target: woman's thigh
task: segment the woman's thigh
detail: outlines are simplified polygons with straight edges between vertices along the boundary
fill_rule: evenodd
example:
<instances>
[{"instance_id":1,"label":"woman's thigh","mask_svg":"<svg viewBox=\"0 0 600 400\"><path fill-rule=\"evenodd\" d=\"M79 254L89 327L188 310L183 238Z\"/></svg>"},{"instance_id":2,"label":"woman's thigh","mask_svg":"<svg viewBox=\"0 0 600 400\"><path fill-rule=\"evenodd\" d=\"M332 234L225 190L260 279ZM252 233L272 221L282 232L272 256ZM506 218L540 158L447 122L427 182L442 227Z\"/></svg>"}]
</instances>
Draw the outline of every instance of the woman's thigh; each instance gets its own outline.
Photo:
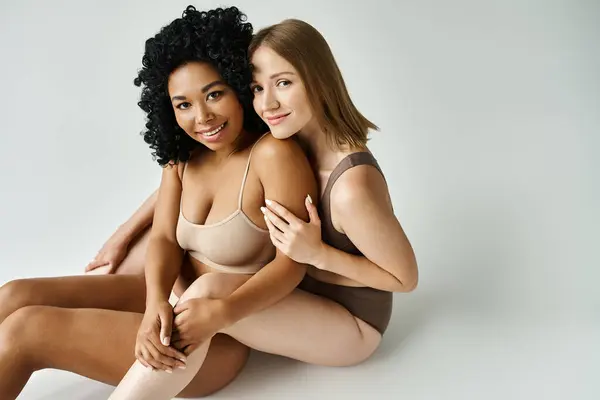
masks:
<instances>
[{"instance_id":1,"label":"woman's thigh","mask_svg":"<svg viewBox=\"0 0 600 400\"><path fill-rule=\"evenodd\" d=\"M69 308L95 308L144 313L145 307L145 301L146 291L144 277L140 275L113 275L91 276L74 276L46 278L19 279L7 283L0 288L0 323L13 312L25 306L42 305Z\"/></svg>"},{"instance_id":2,"label":"woman's thigh","mask_svg":"<svg viewBox=\"0 0 600 400\"><path fill-rule=\"evenodd\" d=\"M381 334L374 328L365 322L355 317L345 308L335 301L297 289L278 302L261 311L246 317L222 331L253 349L284 356L309 363L332 366L346 366L362 362L374 352L381 342ZM211 273L198 278L181 297L180 302L190 298L199 297L221 298L229 295L251 277L233 274Z\"/></svg>"},{"instance_id":3,"label":"woman's thigh","mask_svg":"<svg viewBox=\"0 0 600 400\"><path fill-rule=\"evenodd\" d=\"M346 366L358 364L372 355L381 342L381 334L374 328L365 322L353 316L349 311L339 304L326 298L297 289L272 306L241 320L223 331L253 349L294 359L313 364L332 366Z\"/></svg>"}]
</instances>

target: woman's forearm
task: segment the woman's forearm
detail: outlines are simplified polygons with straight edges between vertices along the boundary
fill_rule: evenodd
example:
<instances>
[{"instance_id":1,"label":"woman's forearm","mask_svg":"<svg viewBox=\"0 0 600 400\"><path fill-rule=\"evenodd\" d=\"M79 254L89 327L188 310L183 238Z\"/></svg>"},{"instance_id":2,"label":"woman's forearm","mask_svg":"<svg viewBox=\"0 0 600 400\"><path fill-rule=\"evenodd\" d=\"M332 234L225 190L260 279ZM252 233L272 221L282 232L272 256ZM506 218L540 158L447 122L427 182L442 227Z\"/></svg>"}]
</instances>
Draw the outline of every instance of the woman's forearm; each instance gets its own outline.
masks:
<instances>
[{"instance_id":1,"label":"woman's forearm","mask_svg":"<svg viewBox=\"0 0 600 400\"><path fill-rule=\"evenodd\" d=\"M119 227L116 233L123 236L129 243L131 241L152 223L153 218L158 195L158 189L152 193L127 221Z\"/></svg>"},{"instance_id":2,"label":"woman's forearm","mask_svg":"<svg viewBox=\"0 0 600 400\"><path fill-rule=\"evenodd\" d=\"M150 304L159 301L168 301L172 288L180 273L184 252L177 243L174 243L166 237L158 236L151 237L146 255L146 261L145 274L147 291L146 300L146 304Z\"/></svg>"},{"instance_id":3,"label":"woman's forearm","mask_svg":"<svg viewBox=\"0 0 600 400\"><path fill-rule=\"evenodd\" d=\"M223 299L226 311L228 323L232 324L246 317L262 310L274 304L292 292L297 286L303 278L306 271L306 266L294 263L290 263L289 260L275 260L264 267L230 295ZM284 266L276 264L282 262L288 264Z\"/></svg>"},{"instance_id":4,"label":"woman's forearm","mask_svg":"<svg viewBox=\"0 0 600 400\"><path fill-rule=\"evenodd\" d=\"M318 258L314 263L317 268L321 270L325 270L342 276L360 283L366 286L381 290L393 292L408 292L412 290L416 287L416 279L411 279L410 281L402 282L389 272L372 262L364 256L359 256L347 253L323 243L323 246Z\"/></svg>"}]
</instances>

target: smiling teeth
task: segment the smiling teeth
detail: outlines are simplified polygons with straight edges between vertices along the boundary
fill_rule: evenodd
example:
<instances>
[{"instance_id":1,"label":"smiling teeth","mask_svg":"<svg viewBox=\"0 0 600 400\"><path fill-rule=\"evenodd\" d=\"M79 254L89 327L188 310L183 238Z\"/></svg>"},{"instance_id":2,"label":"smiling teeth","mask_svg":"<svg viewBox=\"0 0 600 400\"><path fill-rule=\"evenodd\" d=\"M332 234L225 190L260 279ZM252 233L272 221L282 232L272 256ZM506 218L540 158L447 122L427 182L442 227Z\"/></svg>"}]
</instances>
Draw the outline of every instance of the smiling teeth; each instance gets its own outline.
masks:
<instances>
[{"instance_id":1,"label":"smiling teeth","mask_svg":"<svg viewBox=\"0 0 600 400\"><path fill-rule=\"evenodd\" d=\"M204 136L212 136L216 134L221 130L222 130L225 124L224 122L223 124L214 130L206 133L205 132Z\"/></svg>"}]
</instances>

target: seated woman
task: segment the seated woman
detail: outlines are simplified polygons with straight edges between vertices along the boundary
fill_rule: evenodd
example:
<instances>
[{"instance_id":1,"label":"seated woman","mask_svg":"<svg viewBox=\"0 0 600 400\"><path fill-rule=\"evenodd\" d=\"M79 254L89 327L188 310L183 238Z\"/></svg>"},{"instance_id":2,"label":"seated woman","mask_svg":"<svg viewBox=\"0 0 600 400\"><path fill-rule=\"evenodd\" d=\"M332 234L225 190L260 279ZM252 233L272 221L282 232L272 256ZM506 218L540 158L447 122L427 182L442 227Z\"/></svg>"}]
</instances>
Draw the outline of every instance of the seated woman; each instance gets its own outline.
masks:
<instances>
[{"instance_id":1,"label":"seated woman","mask_svg":"<svg viewBox=\"0 0 600 400\"><path fill-rule=\"evenodd\" d=\"M34 371L46 368L64 369L110 384L117 384L136 357L147 369L184 371L187 356L170 343L173 309L168 299L172 289L178 297L190 291L202 297L203 301L192 304L177 322L203 327L211 336L223 325L234 322L271 305L290 293L304 277L305 268L274 248L260 208L267 198L275 199L308 218L303 201L307 194L316 195L316 181L301 147L292 140L280 141L267 134L264 125L252 110L250 87L251 77L247 53L253 30L236 8L199 12L190 6L184 14L147 41L141 69L135 83L143 86L140 106L147 114L145 139L163 170L152 229L149 237L145 279L139 275L87 276L12 281L0 289L0 391L3 400L16 398ZM206 363L176 394L187 396L205 395L222 387L233 379L246 360L247 348L231 339L218 334L211 344ZM237 288L228 296L212 300L211 291L224 288L214 284L220 275L230 276L229 284Z\"/></svg>"},{"instance_id":2,"label":"seated woman","mask_svg":"<svg viewBox=\"0 0 600 400\"><path fill-rule=\"evenodd\" d=\"M375 159L366 146L368 129L376 127L359 112L350 99L340 72L324 38L309 24L296 20L288 20L257 32L250 48L253 72L254 109L270 126L273 136L284 141L293 136L306 150L321 181L321 203L319 208L308 195L305 205L310 214L310 222L305 222L305 216L267 196L267 207L263 209L272 240L278 249L300 263L310 264L307 275L297 289L274 305L240 319L231 311L233 317L225 322L209 323L207 318L192 316L206 314L198 305L205 303L204 294L189 288L176 307L173 334L175 347L188 354L188 370L169 373L149 371L140 366L145 362L140 357L111 396L112 400L152 400L169 399L185 386L203 364L211 337L217 331L225 333L255 349L311 363L332 366L345 366L357 364L370 357L379 346L391 316L393 292L410 292L416 287L418 278L417 264L410 244L394 213L384 177ZM226 299L239 290L233 275L220 275L210 295L212 299ZM196 324L190 320L206 321Z\"/></svg>"}]
</instances>

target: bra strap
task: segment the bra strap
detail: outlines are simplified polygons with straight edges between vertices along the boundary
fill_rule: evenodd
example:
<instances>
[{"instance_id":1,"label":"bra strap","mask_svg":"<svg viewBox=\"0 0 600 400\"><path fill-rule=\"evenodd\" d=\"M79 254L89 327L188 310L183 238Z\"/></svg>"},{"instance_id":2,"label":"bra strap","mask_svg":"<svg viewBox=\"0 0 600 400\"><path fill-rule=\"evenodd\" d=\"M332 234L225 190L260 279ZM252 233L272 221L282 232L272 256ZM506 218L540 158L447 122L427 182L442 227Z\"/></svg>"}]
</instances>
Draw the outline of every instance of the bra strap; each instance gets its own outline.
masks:
<instances>
[{"instance_id":1,"label":"bra strap","mask_svg":"<svg viewBox=\"0 0 600 400\"><path fill-rule=\"evenodd\" d=\"M267 132L258 139L253 145L250 151L250 153L248 157L247 163L242 182L239 195L238 205L238 209L241 209L242 207L243 194L246 181L249 170L252 154L255 147L258 143L262 139L270 133L268 132Z\"/></svg>"}]
</instances>

